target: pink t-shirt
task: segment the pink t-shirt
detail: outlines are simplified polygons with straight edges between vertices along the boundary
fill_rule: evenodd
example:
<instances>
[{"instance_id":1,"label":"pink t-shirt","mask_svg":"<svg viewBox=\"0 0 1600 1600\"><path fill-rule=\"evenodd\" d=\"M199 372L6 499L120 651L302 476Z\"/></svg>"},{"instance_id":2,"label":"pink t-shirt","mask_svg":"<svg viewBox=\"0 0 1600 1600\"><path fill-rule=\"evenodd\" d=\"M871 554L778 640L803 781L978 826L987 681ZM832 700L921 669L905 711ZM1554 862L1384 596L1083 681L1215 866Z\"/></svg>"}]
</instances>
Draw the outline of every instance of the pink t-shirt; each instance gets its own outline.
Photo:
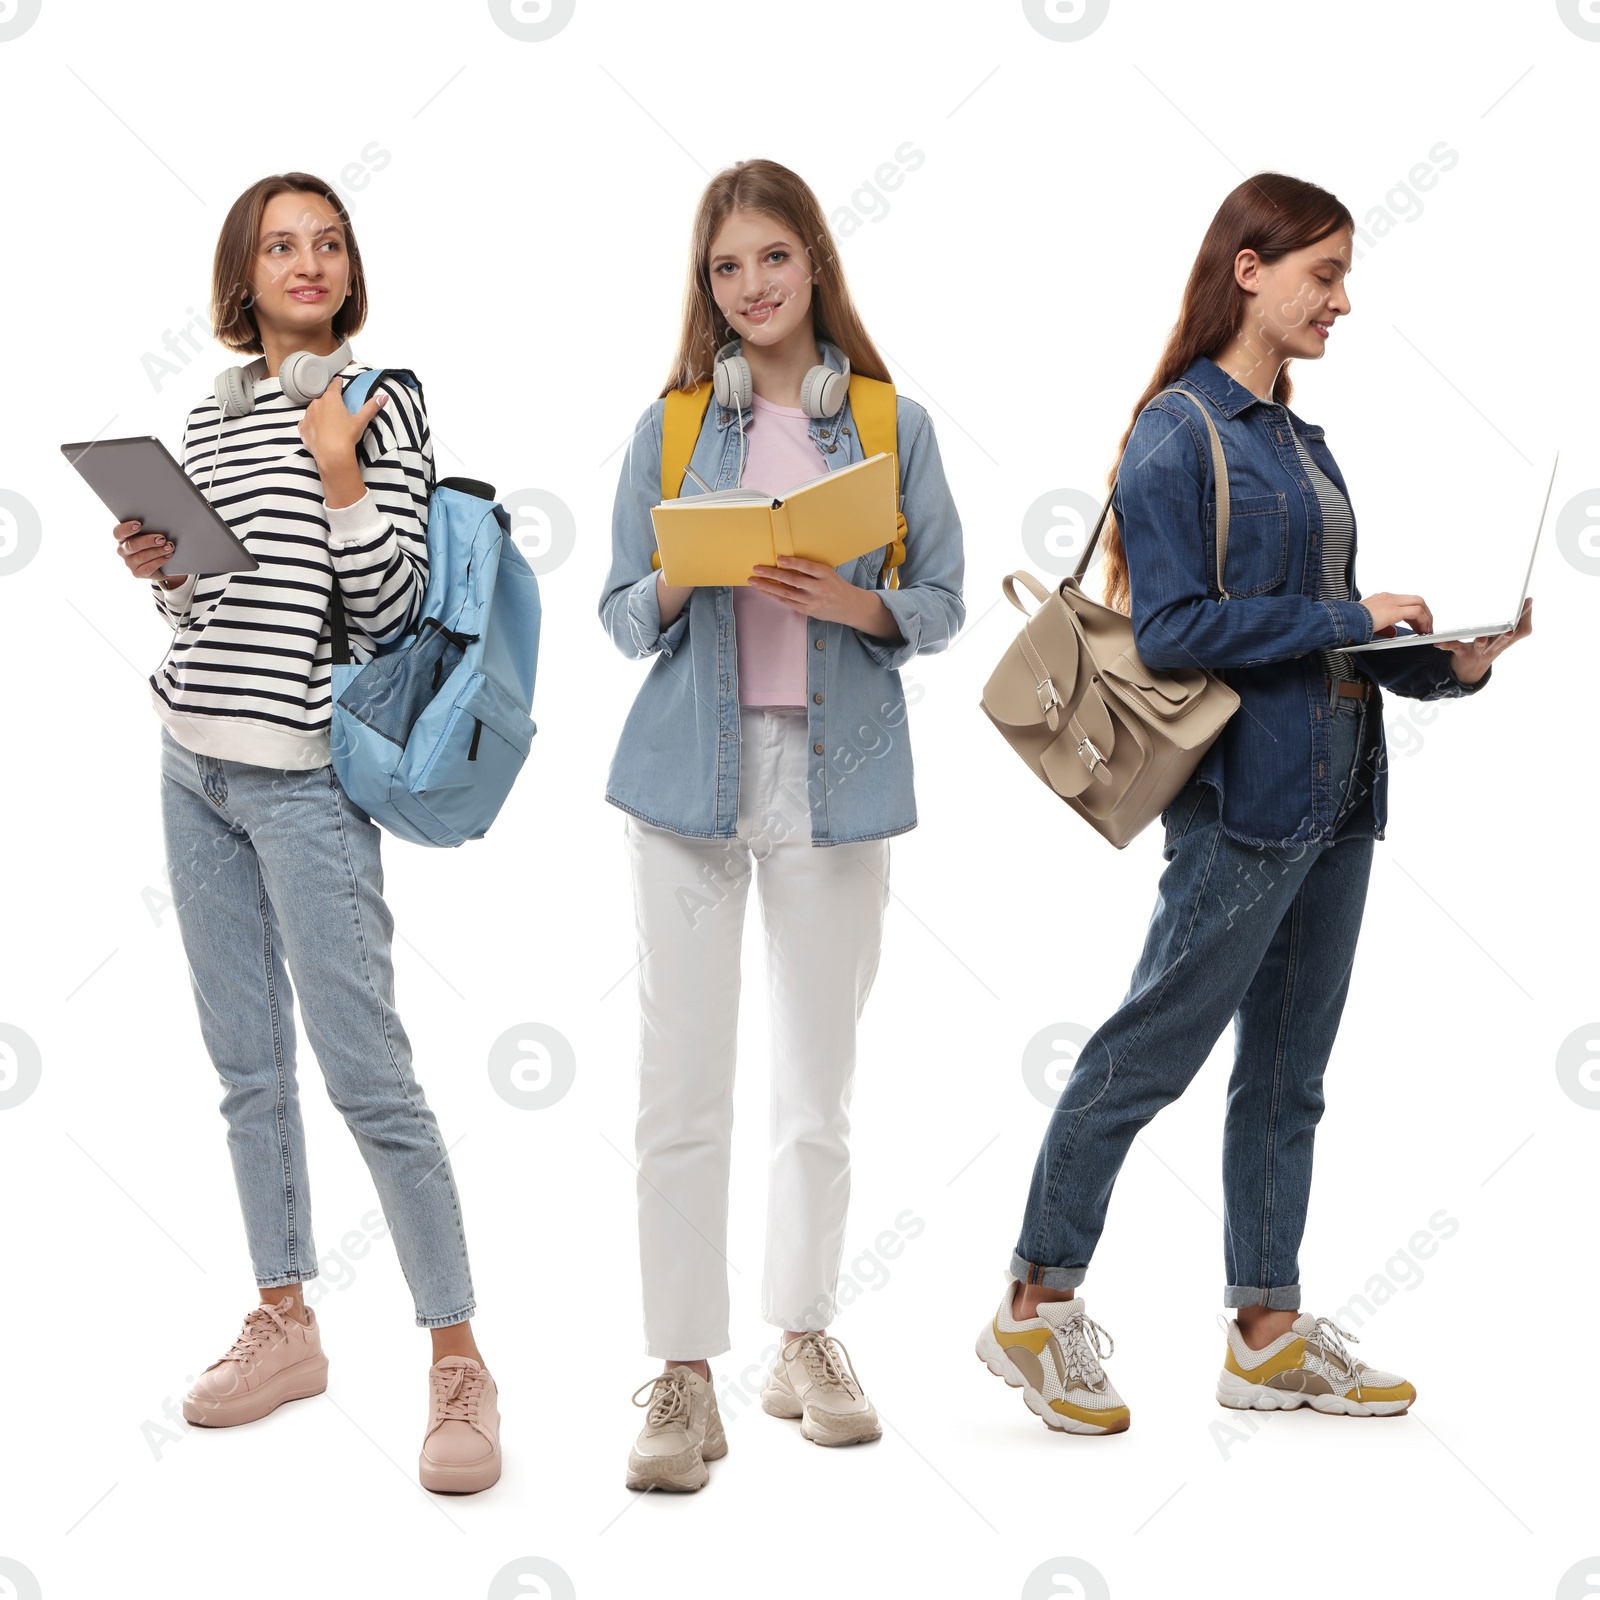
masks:
<instances>
[{"instance_id":1,"label":"pink t-shirt","mask_svg":"<svg viewBox=\"0 0 1600 1600\"><path fill-rule=\"evenodd\" d=\"M735 620L739 703L743 705L804 705L807 694L806 616L747 584L732 587ZM826 468L825 458L809 436L809 419L803 410L775 405L755 395L745 429L746 453L741 485L781 497L797 484L819 476Z\"/></svg>"}]
</instances>

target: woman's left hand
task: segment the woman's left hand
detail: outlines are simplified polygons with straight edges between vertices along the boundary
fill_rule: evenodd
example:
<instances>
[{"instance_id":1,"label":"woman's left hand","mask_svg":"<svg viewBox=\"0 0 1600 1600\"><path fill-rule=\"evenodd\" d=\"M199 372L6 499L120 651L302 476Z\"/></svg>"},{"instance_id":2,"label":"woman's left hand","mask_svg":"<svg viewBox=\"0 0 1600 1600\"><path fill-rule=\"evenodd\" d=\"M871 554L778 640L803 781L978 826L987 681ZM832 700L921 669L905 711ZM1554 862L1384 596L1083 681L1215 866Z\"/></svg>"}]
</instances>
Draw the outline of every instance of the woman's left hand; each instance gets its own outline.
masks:
<instances>
[{"instance_id":1,"label":"woman's left hand","mask_svg":"<svg viewBox=\"0 0 1600 1600\"><path fill-rule=\"evenodd\" d=\"M357 412L351 413L345 405L341 381L336 377L322 394L310 402L298 426L300 436L316 462L324 487L326 503L331 507L352 505L365 494L356 457L356 446L377 413L386 404L388 396L379 390Z\"/></svg>"},{"instance_id":2,"label":"woman's left hand","mask_svg":"<svg viewBox=\"0 0 1600 1600\"><path fill-rule=\"evenodd\" d=\"M877 596L845 580L834 567L811 559L779 555L777 566L757 565L752 568L750 586L811 617L853 626L876 637L899 635L899 624Z\"/></svg>"},{"instance_id":3,"label":"woman's left hand","mask_svg":"<svg viewBox=\"0 0 1600 1600\"><path fill-rule=\"evenodd\" d=\"M1516 640L1527 636L1532 630L1532 596L1525 600L1522 614L1513 630L1496 635L1467 640L1442 642L1438 647L1453 654L1452 670L1459 681L1469 684L1477 682L1484 676L1493 660Z\"/></svg>"}]
</instances>

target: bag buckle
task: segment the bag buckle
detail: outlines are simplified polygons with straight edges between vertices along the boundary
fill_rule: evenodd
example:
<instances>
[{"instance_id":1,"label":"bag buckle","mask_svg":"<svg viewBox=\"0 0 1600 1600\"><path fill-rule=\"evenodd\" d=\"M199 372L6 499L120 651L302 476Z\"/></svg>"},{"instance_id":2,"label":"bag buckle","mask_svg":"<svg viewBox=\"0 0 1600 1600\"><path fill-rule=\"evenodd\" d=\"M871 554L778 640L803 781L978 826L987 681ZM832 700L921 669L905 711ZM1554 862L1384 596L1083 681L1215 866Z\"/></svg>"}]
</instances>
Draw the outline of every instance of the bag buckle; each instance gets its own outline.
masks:
<instances>
[{"instance_id":1,"label":"bag buckle","mask_svg":"<svg viewBox=\"0 0 1600 1600\"><path fill-rule=\"evenodd\" d=\"M1096 767L1105 763L1106 759L1089 737L1085 736L1078 742L1077 751L1081 759L1084 759L1091 774L1095 772ZM1092 759L1084 754L1086 749L1091 753Z\"/></svg>"},{"instance_id":2,"label":"bag buckle","mask_svg":"<svg viewBox=\"0 0 1600 1600\"><path fill-rule=\"evenodd\" d=\"M1065 703L1059 695L1051 678L1047 676L1036 685L1036 692L1042 713L1048 717L1053 711L1064 708Z\"/></svg>"}]
</instances>

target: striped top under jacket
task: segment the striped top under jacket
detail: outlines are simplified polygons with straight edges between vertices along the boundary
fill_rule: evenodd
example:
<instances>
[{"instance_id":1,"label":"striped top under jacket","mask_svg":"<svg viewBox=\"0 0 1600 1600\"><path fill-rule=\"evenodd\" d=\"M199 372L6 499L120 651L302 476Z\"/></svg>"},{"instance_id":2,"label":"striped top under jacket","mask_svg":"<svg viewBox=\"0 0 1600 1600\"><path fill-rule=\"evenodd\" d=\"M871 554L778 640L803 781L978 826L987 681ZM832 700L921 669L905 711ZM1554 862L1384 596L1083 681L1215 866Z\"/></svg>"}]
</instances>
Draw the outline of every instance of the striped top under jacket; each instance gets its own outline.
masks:
<instances>
[{"instance_id":1,"label":"striped top under jacket","mask_svg":"<svg viewBox=\"0 0 1600 1600\"><path fill-rule=\"evenodd\" d=\"M1323 523L1322 570L1319 598L1350 600L1349 572L1354 540L1354 524L1349 504L1338 488L1317 465L1291 424L1290 430L1302 465L1308 474L1320 504ZM1345 651L1333 649L1320 651L1325 673L1336 681L1363 681L1355 670L1350 655Z\"/></svg>"},{"instance_id":2,"label":"striped top under jacket","mask_svg":"<svg viewBox=\"0 0 1600 1600\"><path fill-rule=\"evenodd\" d=\"M357 460L368 492L354 506L328 508L317 467L297 432L306 408L289 402L275 377L256 383L254 410L245 417L222 419L214 397L191 410L186 423L181 465L260 564L255 571L193 576L171 592L152 582L156 603L176 634L168 656L149 680L154 708L175 739L195 752L273 768L305 770L330 762L330 596L336 572L354 660L360 661L416 623L427 580L426 518L433 468L431 437L420 396L399 378L385 378L374 388L389 397L357 444ZM369 368L352 360L339 376L347 379Z\"/></svg>"}]
</instances>

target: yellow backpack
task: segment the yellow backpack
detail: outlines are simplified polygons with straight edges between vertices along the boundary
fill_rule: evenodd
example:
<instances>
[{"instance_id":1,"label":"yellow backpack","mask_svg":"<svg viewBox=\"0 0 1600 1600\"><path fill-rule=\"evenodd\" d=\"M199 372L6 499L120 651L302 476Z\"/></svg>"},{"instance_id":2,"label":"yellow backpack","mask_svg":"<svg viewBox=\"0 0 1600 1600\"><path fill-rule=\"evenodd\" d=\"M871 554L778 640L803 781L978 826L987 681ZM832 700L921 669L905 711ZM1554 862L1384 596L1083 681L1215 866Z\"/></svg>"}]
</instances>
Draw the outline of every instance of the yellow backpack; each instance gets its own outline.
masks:
<instances>
[{"instance_id":1,"label":"yellow backpack","mask_svg":"<svg viewBox=\"0 0 1600 1600\"><path fill-rule=\"evenodd\" d=\"M893 384L852 372L849 379L849 404L858 429L865 458L883 452L894 460L896 479L896 537L889 546L879 581L898 589L897 567L905 561L907 528L904 516L899 510L899 477L896 431L895 391ZM661 499L678 498L714 387L708 379L688 390L675 389L665 397L661 470ZM651 568L661 568L660 551L652 551Z\"/></svg>"}]
</instances>

